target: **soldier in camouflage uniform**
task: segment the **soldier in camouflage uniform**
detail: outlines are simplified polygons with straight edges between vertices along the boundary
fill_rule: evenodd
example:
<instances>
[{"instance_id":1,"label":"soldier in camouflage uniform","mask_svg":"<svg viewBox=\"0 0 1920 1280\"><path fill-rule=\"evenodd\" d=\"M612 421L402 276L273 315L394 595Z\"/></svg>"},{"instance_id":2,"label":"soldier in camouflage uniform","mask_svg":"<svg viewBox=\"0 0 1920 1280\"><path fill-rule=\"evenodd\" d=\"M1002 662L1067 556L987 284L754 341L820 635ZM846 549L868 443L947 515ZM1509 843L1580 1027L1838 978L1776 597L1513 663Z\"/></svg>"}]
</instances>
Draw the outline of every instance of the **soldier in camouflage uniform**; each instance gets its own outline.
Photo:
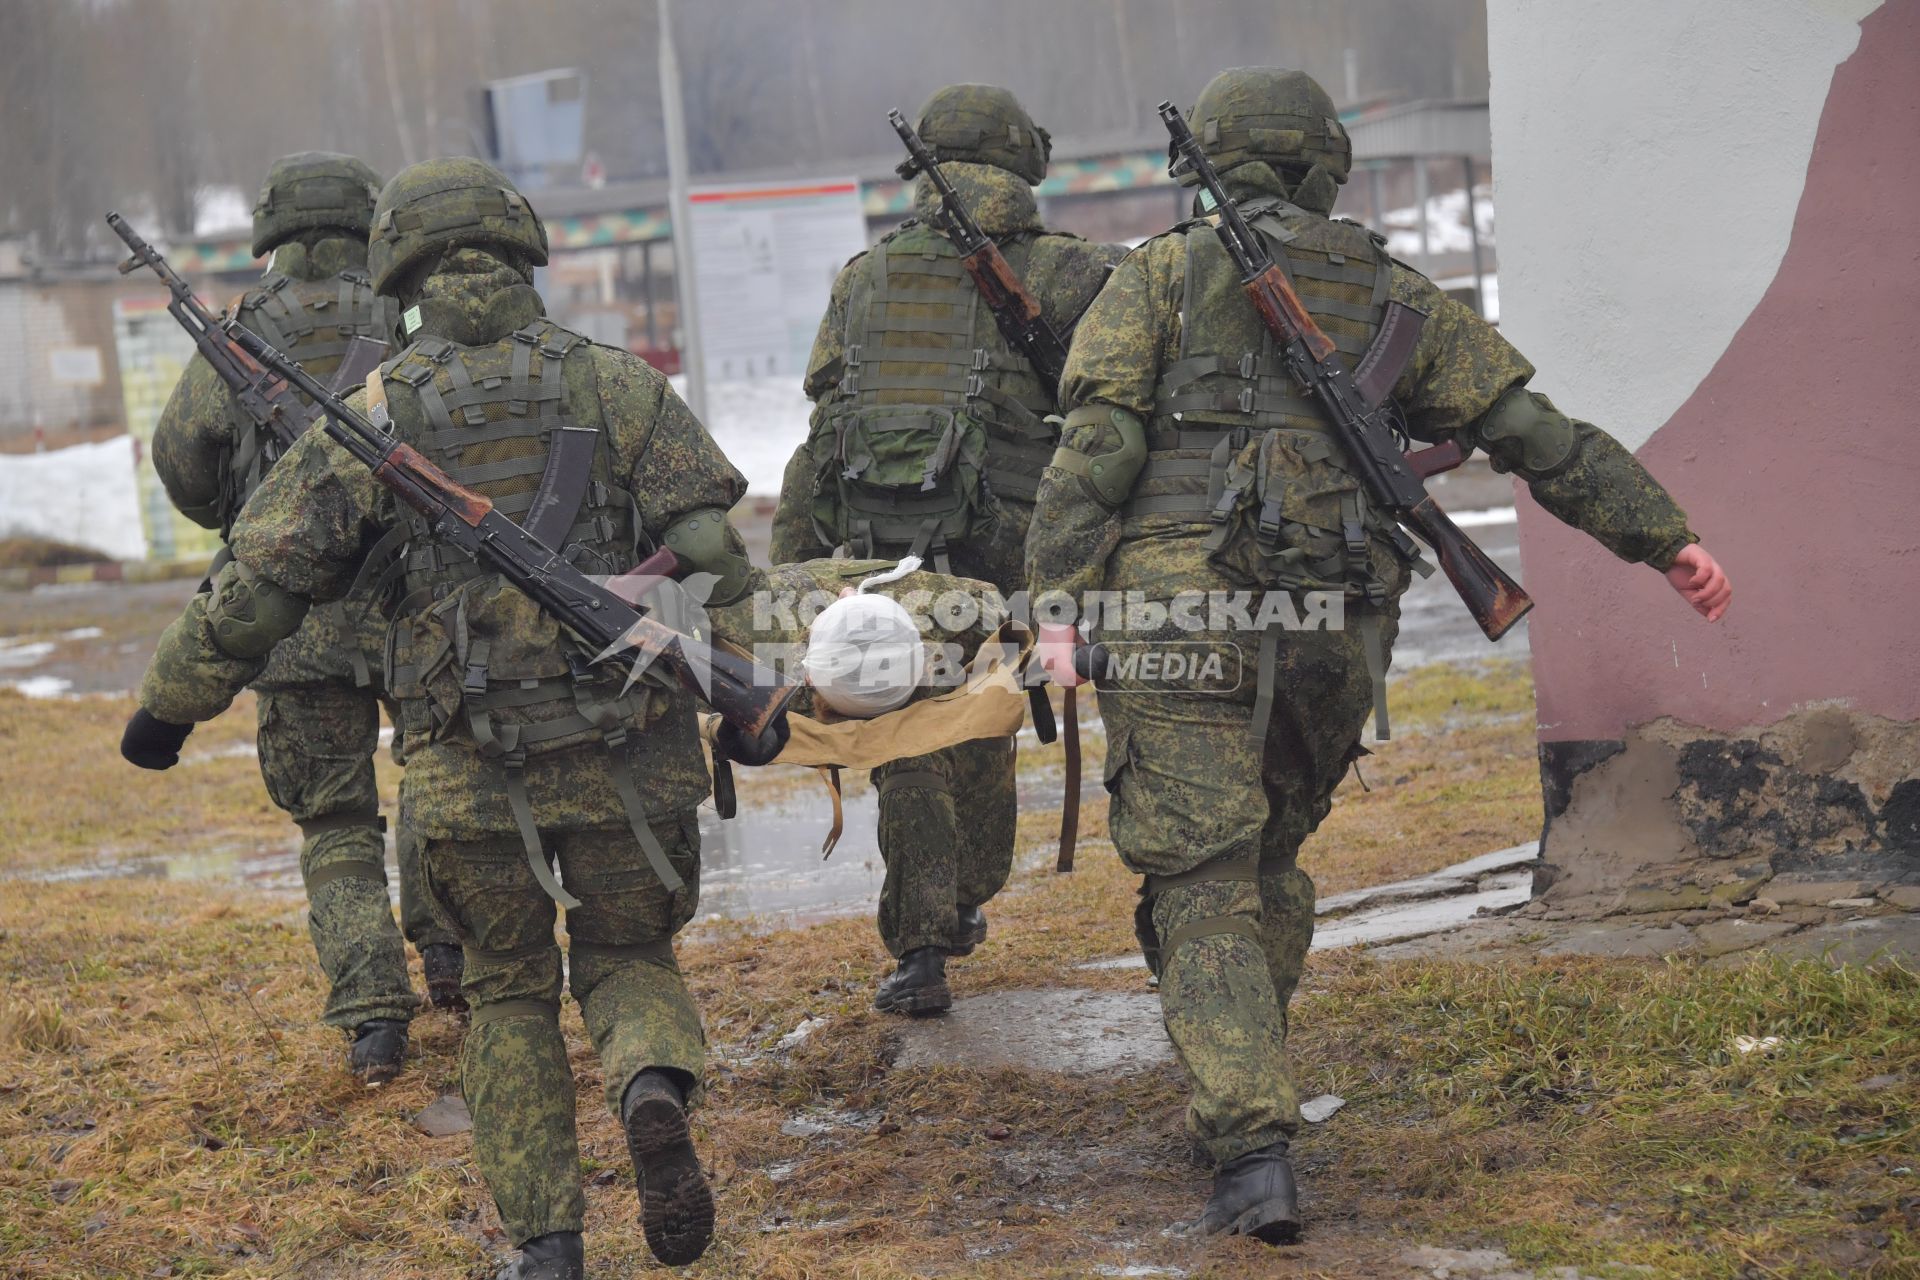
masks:
<instances>
[{"instance_id":1,"label":"soldier in camouflage uniform","mask_svg":"<svg viewBox=\"0 0 1920 1280\"><path fill-rule=\"evenodd\" d=\"M279 646L257 680L258 754L269 795L302 829L301 871L310 906L309 929L331 990L322 1020L349 1034L349 1067L370 1084L390 1079L401 1067L408 1022L416 1006L389 901L374 764L382 689L379 656L385 623L364 590L344 603L313 611L298 631ZM253 253L274 255L264 276L236 305L239 321L291 355L322 382L329 380L356 335L391 342L397 316L390 300L375 296L366 274L367 234L380 179L357 158L308 151L283 157L272 165L254 212ZM280 452L279 441L249 418L210 364L196 354L176 386L153 435L153 462L171 500L187 517L228 537L241 509ZM458 942L419 893L414 841L402 830L398 839L404 935L421 951L431 994L439 1007L460 1007Z\"/></svg>"},{"instance_id":2,"label":"soldier in camouflage uniform","mask_svg":"<svg viewBox=\"0 0 1920 1280\"><path fill-rule=\"evenodd\" d=\"M595 655L503 580L444 543L332 440L311 432L274 468L232 530L233 561L168 631L145 678L129 740L160 757L260 673L263 655L316 604L343 597L376 545L404 541L386 673L410 747L405 820L420 835L427 888L463 937L472 1025L463 1050L462 1087L474 1120L474 1152L519 1256L508 1276L573 1280L584 1271L573 1075L558 1022L564 969L554 933L556 901L567 908L568 982L604 1071L606 1101L625 1126L653 1253L676 1266L697 1258L711 1237L713 1203L691 1143L685 1110L699 1098L705 1038L670 942L698 908L699 847L695 808L709 790L690 695L658 671L627 687L623 663L591 664ZM551 491L573 493L557 543L584 572L621 573L663 541L715 579L712 602L725 605L748 588L744 546L725 518L745 483L662 376L629 353L597 346L547 320L531 272L547 260L546 230L506 177L475 159L431 160L402 171L380 193L369 255L374 289L399 303L407 346L380 374L394 433L512 518L526 520L567 432L588 433L590 471Z\"/></svg>"},{"instance_id":3,"label":"soldier in camouflage uniform","mask_svg":"<svg viewBox=\"0 0 1920 1280\"><path fill-rule=\"evenodd\" d=\"M1009 596L1021 586L1023 549L1039 474L1054 446L1055 391L1004 338L937 222L941 201L923 176L913 186L916 215L839 273L812 352L803 386L816 405L810 435L787 467L771 545L775 563L813 559L845 546L858 557L924 554L934 567L990 582ZM888 869L879 912L881 937L899 967L879 986L877 1009L933 1015L951 1007L945 958L969 953L987 932L981 905L1003 886L1011 869L1016 815L1014 742L980 741L931 756L903 759L873 773L880 798L879 846ZM1045 174L1051 139L1004 88L964 83L937 90L918 114L918 131L979 225L998 245L1058 333L1066 335L1098 290L1121 251L1044 229L1032 190ZM944 448L953 460L936 494L927 458ZM955 821L955 797L964 797L968 821Z\"/></svg>"},{"instance_id":4,"label":"soldier in camouflage uniform","mask_svg":"<svg viewBox=\"0 0 1920 1280\"><path fill-rule=\"evenodd\" d=\"M1115 648L1172 641L1250 660L1240 683L1152 685L1140 677L1101 679L1112 837L1127 867L1145 877L1136 924L1159 982L1167 1030L1193 1082L1189 1126L1219 1167L1200 1227L1284 1242L1300 1229L1287 1146L1300 1118L1285 1056L1286 1012L1312 936L1314 887L1295 859L1353 758L1383 677L1410 565L1386 521L1365 503L1321 414L1290 379L1211 226L1198 218L1152 240L1125 259L1080 323L1062 384L1068 412L1060 449L1042 481L1028 555L1044 664L1059 683L1074 685L1075 604L1095 590L1141 592L1145 629L1124 630L1107 617L1091 628ZM1485 450L1497 470L1519 474L1544 508L1628 560L1660 570L1710 620L1725 608L1730 589L1669 495L1616 440L1525 388L1533 367L1474 313L1386 254L1380 238L1329 215L1351 156L1330 98L1303 73L1241 68L1216 77L1191 112L1192 123L1239 206L1351 368L1370 347L1390 298L1426 314L1424 330L1393 390L1412 438ZM1185 591L1245 593L1287 619L1307 586L1343 592L1344 628L1248 631L1246 619L1208 607L1195 631L1151 610Z\"/></svg>"}]
</instances>

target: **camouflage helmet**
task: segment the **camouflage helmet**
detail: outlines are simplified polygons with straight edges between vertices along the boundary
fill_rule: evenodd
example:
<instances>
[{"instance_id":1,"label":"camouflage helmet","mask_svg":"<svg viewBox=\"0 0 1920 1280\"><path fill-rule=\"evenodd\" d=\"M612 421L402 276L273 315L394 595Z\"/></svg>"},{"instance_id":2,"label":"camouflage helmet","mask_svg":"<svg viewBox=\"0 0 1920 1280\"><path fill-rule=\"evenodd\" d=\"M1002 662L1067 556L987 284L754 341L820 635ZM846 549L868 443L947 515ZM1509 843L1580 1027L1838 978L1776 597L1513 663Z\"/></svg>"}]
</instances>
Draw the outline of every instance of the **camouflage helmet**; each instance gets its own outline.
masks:
<instances>
[{"instance_id":1,"label":"camouflage helmet","mask_svg":"<svg viewBox=\"0 0 1920 1280\"><path fill-rule=\"evenodd\" d=\"M545 228L529 202L504 174L476 158L456 157L420 162L397 173L378 194L369 245L368 268L375 291L394 297L401 277L412 267L447 250L466 246L506 252L509 257L538 266L548 262L548 242Z\"/></svg>"},{"instance_id":2,"label":"camouflage helmet","mask_svg":"<svg viewBox=\"0 0 1920 1280\"><path fill-rule=\"evenodd\" d=\"M962 161L992 165L1013 172L1034 186L1044 178L1051 149L1050 133L1036 124L1009 90L995 86L966 83L947 86L936 91L919 111L916 130L938 161ZM911 178L917 171L910 161L899 168L903 177Z\"/></svg>"},{"instance_id":3,"label":"camouflage helmet","mask_svg":"<svg viewBox=\"0 0 1920 1280\"><path fill-rule=\"evenodd\" d=\"M1214 166L1223 171L1246 162L1261 161L1302 169L1319 167L1337 183L1345 183L1351 169L1351 145L1331 98L1319 84L1304 72L1275 68L1233 68L1217 74L1202 91L1187 119ZM1198 176L1184 172L1179 179L1183 185L1197 185Z\"/></svg>"},{"instance_id":4,"label":"camouflage helmet","mask_svg":"<svg viewBox=\"0 0 1920 1280\"><path fill-rule=\"evenodd\" d=\"M372 220L375 199L382 183L377 173L357 158L339 153L312 151L286 155L273 161L253 211L252 255L260 257L303 231L333 227L364 235Z\"/></svg>"}]
</instances>

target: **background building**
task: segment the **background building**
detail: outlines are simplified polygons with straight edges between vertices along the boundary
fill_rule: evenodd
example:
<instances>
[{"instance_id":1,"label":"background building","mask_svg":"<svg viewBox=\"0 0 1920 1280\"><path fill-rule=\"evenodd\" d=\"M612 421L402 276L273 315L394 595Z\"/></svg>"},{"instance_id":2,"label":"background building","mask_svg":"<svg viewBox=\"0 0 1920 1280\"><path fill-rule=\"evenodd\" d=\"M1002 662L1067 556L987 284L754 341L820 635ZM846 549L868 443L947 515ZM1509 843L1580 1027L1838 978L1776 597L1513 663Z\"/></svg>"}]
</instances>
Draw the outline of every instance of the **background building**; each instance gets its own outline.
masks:
<instances>
[{"instance_id":1,"label":"background building","mask_svg":"<svg viewBox=\"0 0 1920 1280\"><path fill-rule=\"evenodd\" d=\"M1650 570L1624 567L1520 498L1524 581L1539 603L1531 626L1548 822L1537 893L1573 911L1681 907L1750 896L1773 874L1849 884L1920 878L1920 534L1916 534L1912 337L1920 279L1913 213L1920 196L1920 0L1728 0L1683 6L1652 0L1585 6L1538 0L1489 0L1489 39L1505 330L1542 370L1534 386L1621 437L1674 491L1737 585L1733 608L1719 626L1704 626Z\"/></svg>"}]
</instances>

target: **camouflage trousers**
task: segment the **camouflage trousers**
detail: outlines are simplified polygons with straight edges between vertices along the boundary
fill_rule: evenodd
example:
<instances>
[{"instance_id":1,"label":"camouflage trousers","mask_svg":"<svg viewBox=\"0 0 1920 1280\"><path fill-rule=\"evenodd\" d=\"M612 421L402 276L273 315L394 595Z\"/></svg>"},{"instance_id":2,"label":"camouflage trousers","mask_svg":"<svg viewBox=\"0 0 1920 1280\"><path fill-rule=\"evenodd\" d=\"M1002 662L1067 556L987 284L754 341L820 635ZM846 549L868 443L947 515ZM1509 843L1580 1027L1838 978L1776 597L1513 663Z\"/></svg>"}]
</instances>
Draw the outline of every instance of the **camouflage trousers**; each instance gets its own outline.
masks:
<instances>
[{"instance_id":1,"label":"camouflage trousers","mask_svg":"<svg viewBox=\"0 0 1920 1280\"><path fill-rule=\"evenodd\" d=\"M562 953L554 937L556 906L534 877L517 834L478 840L426 839L423 863L431 893L463 937L466 963L463 989L473 1011L462 1057L462 1089L472 1115L475 1156L513 1244L553 1231L582 1231L585 1211L575 1124L575 1085L558 1019L563 983ZM638 842L627 827L541 832L544 851L557 862L564 885L582 904L567 912L568 947L566 976L604 1073L606 1102L617 1116L627 1084L646 1068L665 1069L697 1098L705 1052L704 1028L675 962L671 938L693 916L698 903L699 833L694 811L654 819L651 828L687 887L671 895L652 871Z\"/></svg>"},{"instance_id":2,"label":"camouflage trousers","mask_svg":"<svg viewBox=\"0 0 1920 1280\"><path fill-rule=\"evenodd\" d=\"M343 679L313 684L257 685L258 755L269 798L292 817L302 830L301 872L309 904L309 931L330 990L322 1020L348 1030L370 1019L409 1020L418 1004L410 983L401 929L396 927L388 894L385 845L373 764L378 744L380 700L375 690ZM416 842L404 828L396 835L404 937L419 947L455 940L419 889Z\"/></svg>"},{"instance_id":3,"label":"camouflage trousers","mask_svg":"<svg viewBox=\"0 0 1920 1280\"><path fill-rule=\"evenodd\" d=\"M1278 638L1274 704L1262 738L1254 740L1252 671L1233 693L1207 694L1127 683L1101 688L1098 699L1109 742L1104 778L1110 794L1110 832L1124 864L1145 877L1135 927L1159 986L1166 1029L1194 1089L1187 1120L1194 1136L1221 1164L1290 1136L1299 1125L1298 1101L1285 1051L1288 1005L1300 978L1313 932L1315 886L1295 862L1301 844L1329 812L1332 793L1356 755L1373 696L1358 627L1349 630L1285 632ZM1383 620L1383 643L1390 647L1397 625L1391 612Z\"/></svg>"},{"instance_id":4,"label":"camouflage trousers","mask_svg":"<svg viewBox=\"0 0 1920 1280\"><path fill-rule=\"evenodd\" d=\"M887 870L877 915L881 938L894 958L926 946L957 947L958 908L983 905L1005 885L1012 867L1016 820L1015 741L1010 739L980 739L926 755L892 761L872 771L879 798L878 844Z\"/></svg>"}]
</instances>

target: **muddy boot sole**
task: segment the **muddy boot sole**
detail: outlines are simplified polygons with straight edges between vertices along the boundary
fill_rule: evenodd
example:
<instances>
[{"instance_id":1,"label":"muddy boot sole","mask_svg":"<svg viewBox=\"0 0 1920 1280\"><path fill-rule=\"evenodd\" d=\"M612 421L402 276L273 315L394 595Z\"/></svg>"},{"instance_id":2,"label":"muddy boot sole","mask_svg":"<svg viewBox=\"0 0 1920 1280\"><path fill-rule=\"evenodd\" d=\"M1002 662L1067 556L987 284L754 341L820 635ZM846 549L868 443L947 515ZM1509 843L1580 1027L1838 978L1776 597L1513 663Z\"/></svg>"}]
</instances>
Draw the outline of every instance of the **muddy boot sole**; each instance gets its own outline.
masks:
<instances>
[{"instance_id":1,"label":"muddy boot sole","mask_svg":"<svg viewBox=\"0 0 1920 1280\"><path fill-rule=\"evenodd\" d=\"M1270 1201L1249 1209L1236 1218L1228 1229L1228 1234L1249 1236L1269 1245L1288 1245L1298 1242L1302 1233L1302 1223L1296 1207L1281 1201Z\"/></svg>"},{"instance_id":2,"label":"muddy boot sole","mask_svg":"<svg viewBox=\"0 0 1920 1280\"><path fill-rule=\"evenodd\" d=\"M348 1070L367 1089L380 1087L393 1080L402 1072L408 1047L408 1039L405 1024L399 1024L398 1031L388 1028L374 1031L351 1042L348 1051Z\"/></svg>"},{"instance_id":3,"label":"muddy boot sole","mask_svg":"<svg viewBox=\"0 0 1920 1280\"><path fill-rule=\"evenodd\" d=\"M668 1098L655 1097L639 1100L625 1121L629 1152L641 1184L642 1218L647 1245L658 1260L672 1266L687 1265L702 1256L712 1238L715 1215L713 1199L697 1157L684 1111Z\"/></svg>"},{"instance_id":4,"label":"muddy boot sole","mask_svg":"<svg viewBox=\"0 0 1920 1280\"><path fill-rule=\"evenodd\" d=\"M947 1013L952 1007L953 999L950 987L943 982L936 985L891 992L884 992L876 996L873 1007L880 1012L906 1015L912 1017L931 1017Z\"/></svg>"}]
</instances>

